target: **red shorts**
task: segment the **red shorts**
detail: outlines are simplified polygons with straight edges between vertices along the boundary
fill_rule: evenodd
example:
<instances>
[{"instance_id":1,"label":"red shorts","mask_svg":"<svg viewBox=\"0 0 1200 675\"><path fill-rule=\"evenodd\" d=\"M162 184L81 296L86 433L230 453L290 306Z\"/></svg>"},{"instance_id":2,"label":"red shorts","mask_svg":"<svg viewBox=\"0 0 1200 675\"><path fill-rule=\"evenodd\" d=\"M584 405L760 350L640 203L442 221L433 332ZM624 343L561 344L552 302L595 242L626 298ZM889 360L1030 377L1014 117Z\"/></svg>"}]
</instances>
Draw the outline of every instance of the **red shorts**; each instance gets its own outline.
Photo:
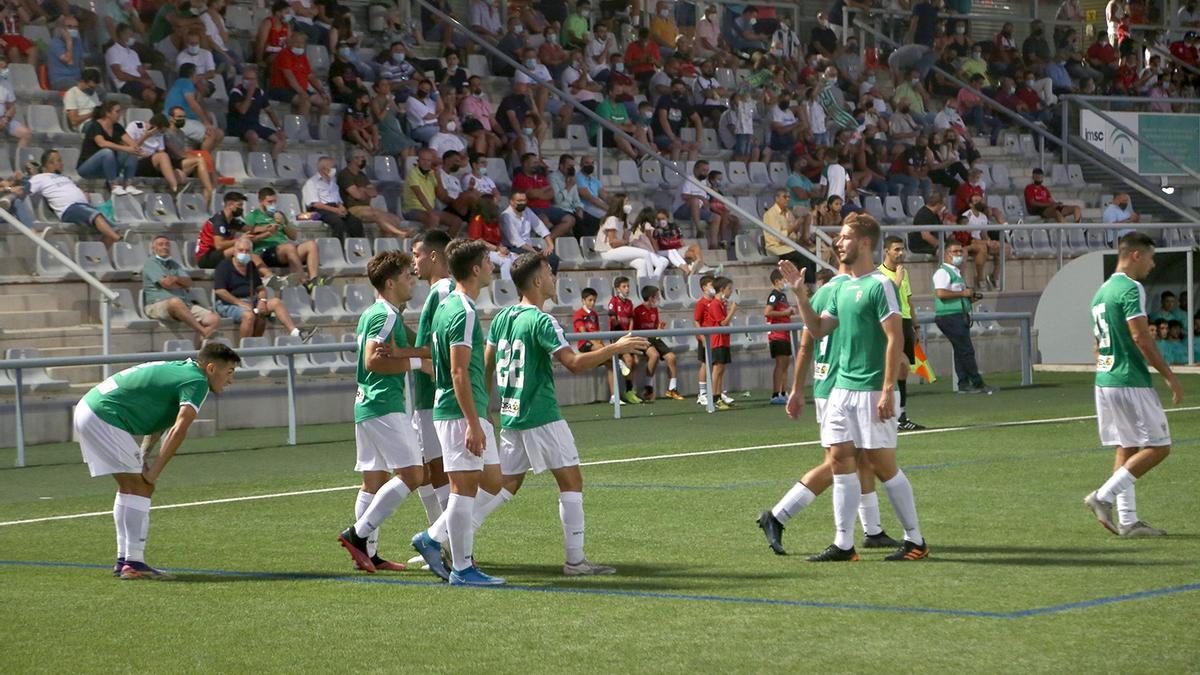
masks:
<instances>
[{"instance_id":1,"label":"red shorts","mask_svg":"<svg viewBox=\"0 0 1200 675\"><path fill-rule=\"evenodd\" d=\"M5 52L15 49L22 53L27 53L35 48L34 43L22 35L14 34L9 34L5 35L0 35L0 45L2 45Z\"/></svg>"}]
</instances>

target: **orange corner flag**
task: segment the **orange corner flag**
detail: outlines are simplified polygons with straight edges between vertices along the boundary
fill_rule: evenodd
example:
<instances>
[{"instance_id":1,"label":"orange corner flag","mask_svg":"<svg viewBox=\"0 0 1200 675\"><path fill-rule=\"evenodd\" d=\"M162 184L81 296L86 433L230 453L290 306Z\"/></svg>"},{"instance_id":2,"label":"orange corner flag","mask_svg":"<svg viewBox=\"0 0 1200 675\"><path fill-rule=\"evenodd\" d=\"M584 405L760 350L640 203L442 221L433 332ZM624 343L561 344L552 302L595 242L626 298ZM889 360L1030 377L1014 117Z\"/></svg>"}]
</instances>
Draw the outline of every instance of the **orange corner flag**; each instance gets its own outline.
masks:
<instances>
[{"instance_id":1,"label":"orange corner flag","mask_svg":"<svg viewBox=\"0 0 1200 675\"><path fill-rule=\"evenodd\" d=\"M932 368L927 359L921 343L914 344L914 354L915 362L913 366L912 371L930 383L936 382L936 376Z\"/></svg>"}]
</instances>

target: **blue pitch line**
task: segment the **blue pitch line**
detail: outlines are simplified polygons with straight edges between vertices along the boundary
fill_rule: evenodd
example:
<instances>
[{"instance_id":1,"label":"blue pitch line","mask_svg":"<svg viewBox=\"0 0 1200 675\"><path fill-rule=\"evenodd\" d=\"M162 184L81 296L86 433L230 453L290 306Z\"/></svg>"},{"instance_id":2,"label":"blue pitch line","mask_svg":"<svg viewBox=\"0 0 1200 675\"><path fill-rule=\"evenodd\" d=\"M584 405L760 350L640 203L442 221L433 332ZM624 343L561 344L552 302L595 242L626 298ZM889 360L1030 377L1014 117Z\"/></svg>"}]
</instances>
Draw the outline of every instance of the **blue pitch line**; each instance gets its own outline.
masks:
<instances>
[{"instance_id":1,"label":"blue pitch line","mask_svg":"<svg viewBox=\"0 0 1200 675\"><path fill-rule=\"evenodd\" d=\"M1200 590L1200 583L1195 583L1043 607L1001 612L960 609L894 606L781 599L619 590L615 589L512 585L487 588L483 590L561 594L756 605L948 616L969 618L1014 619L1053 614L1117 603ZM182 568L167 570L176 573L244 578L253 580L318 581L391 585L415 587L446 587L444 583L371 576L330 576L317 573L288 573ZM0 560L0 566L102 570L110 570L110 566L93 564L68 562Z\"/></svg>"}]
</instances>

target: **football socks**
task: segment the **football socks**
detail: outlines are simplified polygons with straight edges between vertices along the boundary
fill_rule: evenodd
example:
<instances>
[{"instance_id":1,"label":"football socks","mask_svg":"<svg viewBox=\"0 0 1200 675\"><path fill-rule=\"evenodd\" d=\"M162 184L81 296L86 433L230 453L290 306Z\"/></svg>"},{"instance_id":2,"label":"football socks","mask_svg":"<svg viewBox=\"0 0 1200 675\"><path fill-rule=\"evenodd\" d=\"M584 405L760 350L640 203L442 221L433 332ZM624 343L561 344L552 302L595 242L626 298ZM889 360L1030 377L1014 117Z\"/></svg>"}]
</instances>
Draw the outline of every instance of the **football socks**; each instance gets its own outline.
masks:
<instances>
[{"instance_id":1,"label":"football socks","mask_svg":"<svg viewBox=\"0 0 1200 675\"><path fill-rule=\"evenodd\" d=\"M897 517L905 531L905 539L918 545L922 544L924 540L919 528L919 524L912 487L903 471L899 470L893 478L883 483Z\"/></svg>"},{"instance_id":2,"label":"football socks","mask_svg":"<svg viewBox=\"0 0 1200 675\"><path fill-rule=\"evenodd\" d=\"M355 506L355 522L357 523L370 506L376 494L361 489L357 494ZM378 529L369 534L367 538L367 551L368 555L374 556L377 550L378 538Z\"/></svg>"},{"instance_id":3,"label":"football socks","mask_svg":"<svg viewBox=\"0 0 1200 675\"><path fill-rule=\"evenodd\" d=\"M399 476L394 476L377 492L369 507L354 525L355 533L361 537L368 537L379 528L382 524L399 506L411 491ZM368 544L368 555L374 555L374 553Z\"/></svg>"},{"instance_id":4,"label":"football socks","mask_svg":"<svg viewBox=\"0 0 1200 675\"><path fill-rule=\"evenodd\" d=\"M451 547L452 559L452 566L455 571L464 570L472 566L473 546L473 537L474 533L472 525L475 498L451 493L445 514L446 528Z\"/></svg>"},{"instance_id":5,"label":"football socks","mask_svg":"<svg viewBox=\"0 0 1200 675\"><path fill-rule=\"evenodd\" d=\"M810 489L801 482L797 482L772 509L771 513L780 523L784 524L806 507L813 502L816 496Z\"/></svg>"},{"instance_id":6,"label":"football socks","mask_svg":"<svg viewBox=\"0 0 1200 675\"><path fill-rule=\"evenodd\" d=\"M833 479L833 493L832 497L834 514L835 534L834 547L845 550L853 549L854 543L854 534L853 527L856 519L858 507L861 500L861 485L857 472L847 474L834 474Z\"/></svg>"},{"instance_id":7,"label":"football socks","mask_svg":"<svg viewBox=\"0 0 1200 675\"><path fill-rule=\"evenodd\" d=\"M1114 502L1116 495L1122 492L1127 488L1133 485L1136 479L1126 468L1122 466L1116 470L1108 480L1097 490L1096 495L1097 499L1103 502L1110 504Z\"/></svg>"},{"instance_id":8,"label":"football socks","mask_svg":"<svg viewBox=\"0 0 1200 675\"><path fill-rule=\"evenodd\" d=\"M1116 495L1116 509L1121 527L1128 527L1138 523L1139 519L1137 513L1135 486L1131 483L1128 487Z\"/></svg>"},{"instance_id":9,"label":"football socks","mask_svg":"<svg viewBox=\"0 0 1200 675\"><path fill-rule=\"evenodd\" d=\"M120 494L118 498L117 511L126 536L126 545L125 558L127 562L144 562L144 553L149 526L151 498L128 494Z\"/></svg>"},{"instance_id":10,"label":"football socks","mask_svg":"<svg viewBox=\"0 0 1200 675\"><path fill-rule=\"evenodd\" d=\"M876 535L882 532L881 519L879 505L878 493L873 491L862 495L858 511L859 519L861 520L863 529L865 535L870 536Z\"/></svg>"},{"instance_id":11,"label":"football socks","mask_svg":"<svg viewBox=\"0 0 1200 675\"><path fill-rule=\"evenodd\" d=\"M583 494L579 492L561 492L559 496L559 510L564 538L565 560L568 564L574 564L584 560L584 541L585 519L583 504Z\"/></svg>"},{"instance_id":12,"label":"football socks","mask_svg":"<svg viewBox=\"0 0 1200 675\"><path fill-rule=\"evenodd\" d=\"M434 487L429 484L418 486L418 495L423 504L427 517L427 521L431 526L439 518L444 510Z\"/></svg>"}]
</instances>

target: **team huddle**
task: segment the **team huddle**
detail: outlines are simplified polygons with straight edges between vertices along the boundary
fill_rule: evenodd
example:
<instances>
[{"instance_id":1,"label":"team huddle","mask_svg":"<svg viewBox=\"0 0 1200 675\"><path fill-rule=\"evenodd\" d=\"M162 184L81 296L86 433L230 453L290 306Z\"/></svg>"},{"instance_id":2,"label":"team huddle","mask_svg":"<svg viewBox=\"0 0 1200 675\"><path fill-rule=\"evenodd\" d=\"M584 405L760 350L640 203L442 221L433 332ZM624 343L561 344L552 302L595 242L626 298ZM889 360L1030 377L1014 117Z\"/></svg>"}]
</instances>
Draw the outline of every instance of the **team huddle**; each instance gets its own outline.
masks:
<instances>
[{"instance_id":1,"label":"team huddle","mask_svg":"<svg viewBox=\"0 0 1200 675\"><path fill-rule=\"evenodd\" d=\"M590 562L584 554L585 523L579 454L554 392L554 360L575 374L603 366L617 356L647 351L652 342L630 335L582 353L572 348L556 318L541 309L555 294L555 277L544 257L534 252L516 258L510 272L522 300L496 314L485 336L474 302L494 276L486 244L430 231L414 239L413 254L385 251L371 259L366 271L379 299L359 317L355 407L356 470L363 475L352 524L337 536L359 569L370 573L407 568L379 555L379 529L414 490L424 506L429 526L411 537L411 545L431 573L455 586L491 586L506 583L475 565L474 537L489 516L517 494L527 473L550 470L558 486L566 576L614 574L615 568ZM774 553L784 555L783 526L832 486L835 535L831 545L808 561L856 561L855 518L862 521L865 548L895 548L885 560L921 560L931 551L920 529L913 489L897 461L897 383L907 376L900 305L894 280L876 269L871 256L881 237L878 223L866 214L850 214L835 241L840 267L810 298L803 274L787 261L779 269L792 291L805 326L785 410L794 420L802 416L809 366L824 461L808 471L758 523ZM119 372L90 390L75 407L74 426L91 476L112 475L118 485L113 511L118 546L113 575L125 579L172 577L144 562L151 500L157 478L183 442L209 391L218 393L231 384L240 359L230 347L213 342L191 360L145 363ZM1177 405L1184 395L1178 380L1158 352L1146 316L1143 280L1153 267L1153 241L1136 231L1120 238L1117 270L1097 292L1092 304L1096 359L1095 397L1101 442L1116 446L1116 464L1110 477L1083 501L1103 526L1119 536L1162 536L1137 516L1134 482L1169 455L1171 441L1165 414L1151 383L1148 364L1163 375ZM417 276L431 285L415 332L403 324L402 309L411 297ZM883 530L875 484L881 481L905 535L898 543ZM493 382L499 398L499 434L488 416ZM156 459L147 457L161 439Z\"/></svg>"}]
</instances>

